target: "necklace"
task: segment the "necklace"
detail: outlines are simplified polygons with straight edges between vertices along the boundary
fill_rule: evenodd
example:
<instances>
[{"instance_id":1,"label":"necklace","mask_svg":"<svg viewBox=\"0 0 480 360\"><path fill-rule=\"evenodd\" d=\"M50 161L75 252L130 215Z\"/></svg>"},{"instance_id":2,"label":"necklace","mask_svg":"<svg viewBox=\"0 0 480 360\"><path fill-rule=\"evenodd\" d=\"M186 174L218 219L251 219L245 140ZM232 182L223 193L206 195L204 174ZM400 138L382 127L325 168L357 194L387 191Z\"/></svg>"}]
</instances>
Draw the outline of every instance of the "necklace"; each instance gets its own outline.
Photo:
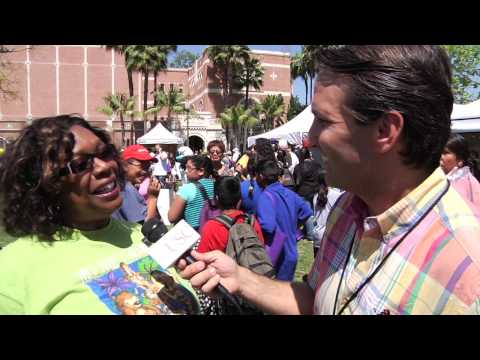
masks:
<instances>
[{"instance_id":1,"label":"necklace","mask_svg":"<svg viewBox=\"0 0 480 360\"><path fill-rule=\"evenodd\" d=\"M374 270L356 290L348 299L339 311L337 315L341 315L346 308L358 295L363 288L369 283L382 267L390 256L405 239L413 230L428 214L438 203L448 190L451 183L447 180L447 184L445 188L442 192L437 198L415 223L408 230L397 242L390 250ZM354 231L350 244L348 253L346 259L345 264L342 271L339 284L336 293L333 311L333 315L336 315L336 310L338 298L343 279L352 251L355 240L355 233Z\"/></svg>"}]
</instances>

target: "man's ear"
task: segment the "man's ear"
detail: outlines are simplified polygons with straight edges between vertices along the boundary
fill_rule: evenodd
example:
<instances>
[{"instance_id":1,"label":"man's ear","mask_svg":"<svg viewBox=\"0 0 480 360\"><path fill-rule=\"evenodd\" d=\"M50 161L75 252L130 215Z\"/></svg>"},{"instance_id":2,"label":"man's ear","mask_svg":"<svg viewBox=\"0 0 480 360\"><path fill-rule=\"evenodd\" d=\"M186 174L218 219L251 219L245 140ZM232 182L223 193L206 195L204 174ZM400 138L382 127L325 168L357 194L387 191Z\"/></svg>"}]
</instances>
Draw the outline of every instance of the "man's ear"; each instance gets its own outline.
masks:
<instances>
[{"instance_id":1,"label":"man's ear","mask_svg":"<svg viewBox=\"0 0 480 360\"><path fill-rule=\"evenodd\" d=\"M235 209L240 210L242 204L242 200L241 199L237 202L236 207L237 208Z\"/></svg>"},{"instance_id":2,"label":"man's ear","mask_svg":"<svg viewBox=\"0 0 480 360\"><path fill-rule=\"evenodd\" d=\"M386 153L390 151L400 143L401 139L401 134L403 133L404 123L404 117L400 112L396 111L389 111L380 117L377 123L377 129L376 140L377 148L380 153Z\"/></svg>"}]
</instances>

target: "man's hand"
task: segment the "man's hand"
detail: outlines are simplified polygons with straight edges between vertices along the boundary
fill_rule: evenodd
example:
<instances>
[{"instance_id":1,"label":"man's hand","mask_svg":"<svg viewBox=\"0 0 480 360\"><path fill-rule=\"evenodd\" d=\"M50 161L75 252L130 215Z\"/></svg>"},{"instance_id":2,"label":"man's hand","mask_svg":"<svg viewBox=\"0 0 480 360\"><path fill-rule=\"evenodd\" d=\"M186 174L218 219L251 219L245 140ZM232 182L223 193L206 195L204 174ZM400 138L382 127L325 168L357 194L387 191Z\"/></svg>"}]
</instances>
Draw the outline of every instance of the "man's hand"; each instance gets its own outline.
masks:
<instances>
[{"instance_id":1,"label":"man's hand","mask_svg":"<svg viewBox=\"0 0 480 360\"><path fill-rule=\"evenodd\" d=\"M154 177L151 177L149 186L147 191L148 195L149 196L153 197L158 198L159 193L161 188L161 185L158 179Z\"/></svg>"},{"instance_id":2,"label":"man's hand","mask_svg":"<svg viewBox=\"0 0 480 360\"><path fill-rule=\"evenodd\" d=\"M198 288L203 292L210 296L214 296L213 291L219 282L232 294L239 292L239 267L232 258L219 251L215 251L204 253L200 253L193 250L190 254L198 261L188 266L185 260L181 259L177 264L181 276L186 279L189 279L193 287Z\"/></svg>"}]
</instances>

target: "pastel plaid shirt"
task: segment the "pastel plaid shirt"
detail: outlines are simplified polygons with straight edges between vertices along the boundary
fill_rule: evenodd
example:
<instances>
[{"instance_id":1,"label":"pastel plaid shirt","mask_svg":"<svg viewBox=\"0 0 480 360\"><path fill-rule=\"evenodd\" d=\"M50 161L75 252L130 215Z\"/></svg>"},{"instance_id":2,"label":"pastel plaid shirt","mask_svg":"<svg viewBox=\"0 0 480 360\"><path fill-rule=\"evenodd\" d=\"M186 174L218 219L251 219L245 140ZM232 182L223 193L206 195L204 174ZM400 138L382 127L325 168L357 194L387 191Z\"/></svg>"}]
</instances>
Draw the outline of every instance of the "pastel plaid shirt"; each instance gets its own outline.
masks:
<instances>
[{"instance_id":1,"label":"pastel plaid shirt","mask_svg":"<svg viewBox=\"0 0 480 360\"><path fill-rule=\"evenodd\" d=\"M464 200L451 185L445 193L448 183L442 169L437 168L422 184L382 214L369 218L366 204L353 194L348 193L342 196L330 215L322 245L308 278L309 284L315 292L314 314L333 314L337 290L338 296L335 313L339 312L342 307L374 270L397 242L402 241L391 254L375 276L370 280L344 310L341 314L480 314L480 208ZM353 246L341 283L340 279L352 241ZM401 240L410 229L410 234Z\"/></svg>"}]
</instances>

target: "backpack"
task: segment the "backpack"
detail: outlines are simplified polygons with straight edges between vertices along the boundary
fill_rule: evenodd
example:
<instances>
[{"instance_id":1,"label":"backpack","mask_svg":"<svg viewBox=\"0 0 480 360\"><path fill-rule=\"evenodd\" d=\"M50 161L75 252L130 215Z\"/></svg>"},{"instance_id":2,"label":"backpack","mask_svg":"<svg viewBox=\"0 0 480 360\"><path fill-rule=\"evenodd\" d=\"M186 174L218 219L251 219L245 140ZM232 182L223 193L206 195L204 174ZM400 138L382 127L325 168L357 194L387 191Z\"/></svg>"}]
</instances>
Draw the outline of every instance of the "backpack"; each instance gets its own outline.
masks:
<instances>
[{"instance_id":1,"label":"backpack","mask_svg":"<svg viewBox=\"0 0 480 360\"><path fill-rule=\"evenodd\" d=\"M241 215L233 219L226 215L222 214L214 219L229 229L229 234L227 246L225 253L236 261L240 265L247 268L256 273L271 278L275 278L275 270L267 253L254 228L255 220L253 216L247 215ZM242 298L234 296L239 304L243 314L259 315L264 313ZM237 310L231 307L232 306L221 299L221 304L225 314L238 314ZM240 216L246 218L244 223L236 223Z\"/></svg>"},{"instance_id":2,"label":"backpack","mask_svg":"<svg viewBox=\"0 0 480 360\"><path fill-rule=\"evenodd\" d=\"M198 182L195 184L201 193L203 198L204 202L200 215L200 222L199 231L201 231L206 223L210 220L215 218L220 215L221 215L222 211L217 207L215 200L209 198L205 188L200 182Z\"/></svg>"},{"instance_id":3,"label":"backpack","mask_svg":"<svg viewBox=\"0 0 480 360\"><path fill-rule=\"evenodd\" d=\"M255 220L253 216L244 214L232 219L231 217L222 214L214 219L226 227L229 231L228 241L225 253L232 258L241 266L245 267L258 274L271 278L275 278L275 270L269 257L254 228L255 224ZM236 223L240 216L244 217L246 221L243 223Z\"/></svg>"}]
</instances>

